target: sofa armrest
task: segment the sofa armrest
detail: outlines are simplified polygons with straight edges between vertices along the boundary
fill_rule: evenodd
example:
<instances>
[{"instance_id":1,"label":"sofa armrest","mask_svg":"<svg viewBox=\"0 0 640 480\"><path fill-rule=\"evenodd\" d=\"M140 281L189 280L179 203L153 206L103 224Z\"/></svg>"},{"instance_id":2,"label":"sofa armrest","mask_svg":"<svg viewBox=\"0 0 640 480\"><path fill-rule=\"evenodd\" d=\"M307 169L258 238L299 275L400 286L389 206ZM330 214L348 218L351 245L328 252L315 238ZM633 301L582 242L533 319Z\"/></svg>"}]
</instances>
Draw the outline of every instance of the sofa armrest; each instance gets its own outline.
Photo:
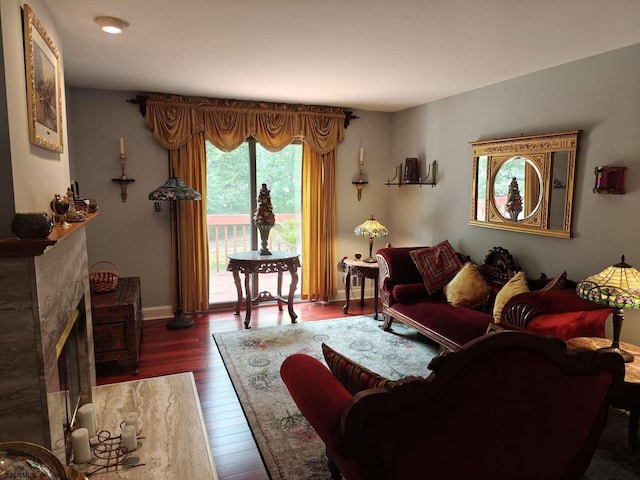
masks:
<instances>
[{"instance_id":1,"label":"sofa armrest","mask_svg":"<svg viewBox=\"0 0 640 480\"><path fill-rule=\"evenodd\" d=\"M610 308L581 299L573 289L557 289L559 290L540 291L540 290L521 293L511 298L505 305L503 309L501 321L522 328L526 328L528 323L538 315L547 314L590 311L604 309L612 310Z\"/></svg>"},{"instance_id":2,"label":"sofa armrest","mask_svg":"<svg viewBox=\"0 0 640 480\"><path fill-rule=\"evenodd\" d=\"M394 304L397 300L393 295L393 290L397 285L408 284L418 284L424 282L410 254L411 251L427 247L421 246L414 247L387 247L379 249L376 253L376 257L379 267L379 283L378 287L383 305L390 306Z\"/></svg>"},{"instance_id":3,"label":"sofa armrest","mask_svg":"<svg viewBox=\"0 0 640 480\"><path fill-rule=\"evenodd\" d=\"M300 411L313 427L326 445L331 445L335 434L340 425L341 417L353 397L325 365L313 357L302 354L294 354L285 359L280 368L280 375L290 394Z\"/></svg>"}]
</instances>

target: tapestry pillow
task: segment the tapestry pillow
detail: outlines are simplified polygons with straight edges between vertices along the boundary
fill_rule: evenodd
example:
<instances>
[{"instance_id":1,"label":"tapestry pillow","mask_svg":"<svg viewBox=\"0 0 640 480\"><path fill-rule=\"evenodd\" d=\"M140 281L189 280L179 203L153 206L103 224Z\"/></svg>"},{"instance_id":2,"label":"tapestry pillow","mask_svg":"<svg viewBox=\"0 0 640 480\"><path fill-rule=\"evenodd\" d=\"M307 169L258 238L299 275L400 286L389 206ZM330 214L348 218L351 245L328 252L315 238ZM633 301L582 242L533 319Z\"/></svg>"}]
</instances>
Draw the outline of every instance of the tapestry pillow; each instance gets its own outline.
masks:
<instances>
[{"instance_id":1,"label":"tapestry pillow","mask_svg":"<svg viewBox=\"0 0 640 480\"><path fill-rule=\"evenodd\" d=\"M491 294L490 289L475 265L471 262L467 262L448 284L444 288L444 293L449 304L459 307L474 308L480 307L488 301Z\"/></svg>"},{"instance_id":2,"label":"tapestry pillow","mask_svg":"<svg viewBox=\"0 0 640 480\"><path fill-rule=\"evenodd\" d=\"M362 366L337 352L327 345L322 342L322 349L325 360L330 369L333 374L353 396L360 391L371 388L387 388L396 383L379 375Z\"/></svg>"},{"instance_id":3,"label":"tapestry pillow","mask_svg":"<svg viewBox=\"0 0 640 480\"><path fill-rule=\"evenodd\" d=\"M415 264L423 279L427 292L431 295L446 285L462 267L461 261L449 242L446 240L434 246L411 251L410 254Z\"/></svg>"},{"instance_id":4,"label":"tapestry pillow","mask_svg":"<svg viewBox=\"0 0 640 480\"><path fill-rule=\"evenodd\" d=\"M503 286L496 296L493 312L494 322L498 324L501 320L502 310L509 299L518 294L530 291L529 290L524 273L523 271L519 271Z\"/></svg>"},{"instance_id":5,"label":"tapestry pillow","mask_svg":"<svg viewBox=\"0 0 640 480\"><path fill-rule=\"evenodd\" d=\"M546 284L541 290L546 291L567 288L567 274L565 270L563 273L555 277Z\"/></svg>"}]
</instances>

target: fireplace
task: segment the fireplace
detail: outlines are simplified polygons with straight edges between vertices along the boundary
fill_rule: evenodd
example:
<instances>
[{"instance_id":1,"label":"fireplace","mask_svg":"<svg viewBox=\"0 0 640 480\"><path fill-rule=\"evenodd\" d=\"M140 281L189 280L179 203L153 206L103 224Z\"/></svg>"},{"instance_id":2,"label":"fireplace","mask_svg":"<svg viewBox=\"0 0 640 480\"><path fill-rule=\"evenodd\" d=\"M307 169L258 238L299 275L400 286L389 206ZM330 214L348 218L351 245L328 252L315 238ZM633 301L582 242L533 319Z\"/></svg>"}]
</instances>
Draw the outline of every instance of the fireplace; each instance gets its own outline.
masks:
<instances>
[{"instance_id":1,"label":"fireplace","mask_svg":"<svg viewBox=\"0 0 640 480\"><path fill-rule=\"evenodd\" d=\"M58 372L61 401L63 408L63 425L65 440L65 455L68 461L71 453L71 428L74 424L78 409L83 402L82 387L82 353L86 348L86 317L81 305L73 311L66 327L56 346Z\"/></svg>"},{"instance_id":2,"label":"fireplace","mask_svg":"<svg viewBox=\"0 0 640 480\"><path fill-rule=\"evenodd\" d=\"M61 461L66 462L65 431L72 422L76 406L92 401L92 388L96 386L90 302L84 301L89 295L85 224L74 224L69 230L56 227L49 239L33 240L0 239L0 327L3 333L0 339L0 376L3 380L0 389L0 441L29 441L49 448Z\"/></svg>"}]
</instances>

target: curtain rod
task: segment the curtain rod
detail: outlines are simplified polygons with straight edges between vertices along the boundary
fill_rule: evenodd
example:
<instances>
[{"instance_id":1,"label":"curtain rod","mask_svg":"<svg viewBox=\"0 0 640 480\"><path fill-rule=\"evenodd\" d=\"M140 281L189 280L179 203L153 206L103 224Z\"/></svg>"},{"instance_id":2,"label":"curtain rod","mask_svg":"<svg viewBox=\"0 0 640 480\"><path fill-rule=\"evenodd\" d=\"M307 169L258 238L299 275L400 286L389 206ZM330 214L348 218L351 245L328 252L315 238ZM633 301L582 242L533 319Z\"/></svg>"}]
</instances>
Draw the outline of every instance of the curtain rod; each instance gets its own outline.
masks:
<instances>
[{"instance_id":1,"label":"curtain rod","mask_svg":"<svg viewBox=\"0 0 640 480\"><path fill-rule=\"evenodd\" d=\"M136 97L131 99L127 99L126 102L138 105L140 113L143 117L146 117L146 103L150 95L136 95ZM345 115L344 122L344 127L346 131L351 121L360 118L360 117L354 114L352 110L341 109Z\"/></svg>"}]
</instances>

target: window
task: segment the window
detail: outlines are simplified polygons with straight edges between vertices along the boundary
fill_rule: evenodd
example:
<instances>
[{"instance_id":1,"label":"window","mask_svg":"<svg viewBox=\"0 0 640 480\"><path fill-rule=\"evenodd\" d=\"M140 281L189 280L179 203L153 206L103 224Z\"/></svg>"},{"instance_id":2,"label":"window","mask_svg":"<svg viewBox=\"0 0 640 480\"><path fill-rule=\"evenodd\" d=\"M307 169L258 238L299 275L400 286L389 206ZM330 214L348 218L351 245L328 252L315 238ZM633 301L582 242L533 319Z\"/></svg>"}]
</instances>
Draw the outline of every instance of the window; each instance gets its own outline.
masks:
<instances>
[{"instance_id":1,"label":"window","mask_svg":"<svg viewBox=\"0 0 640 480\"><path fill-rule=\"evenodd\" d=\"M302 144L292 144L278 152L269 152L254 140L250 139L232 152L223 152L207 141L207 188L206 197L210 266L210 286L209 301L211 305L230 304L237 301L237 295L231 273L226 271L228 253L257 250L259 245L259 237L251 220L256 207L256 198L261 184L265 183L271 192L271 198L276 219L276 224L269 237L270 250L301 252L301 174ZM267 290L276 293L277 274L262 274L253 279L252 293Z\"/></svg>"}]
</instances>

